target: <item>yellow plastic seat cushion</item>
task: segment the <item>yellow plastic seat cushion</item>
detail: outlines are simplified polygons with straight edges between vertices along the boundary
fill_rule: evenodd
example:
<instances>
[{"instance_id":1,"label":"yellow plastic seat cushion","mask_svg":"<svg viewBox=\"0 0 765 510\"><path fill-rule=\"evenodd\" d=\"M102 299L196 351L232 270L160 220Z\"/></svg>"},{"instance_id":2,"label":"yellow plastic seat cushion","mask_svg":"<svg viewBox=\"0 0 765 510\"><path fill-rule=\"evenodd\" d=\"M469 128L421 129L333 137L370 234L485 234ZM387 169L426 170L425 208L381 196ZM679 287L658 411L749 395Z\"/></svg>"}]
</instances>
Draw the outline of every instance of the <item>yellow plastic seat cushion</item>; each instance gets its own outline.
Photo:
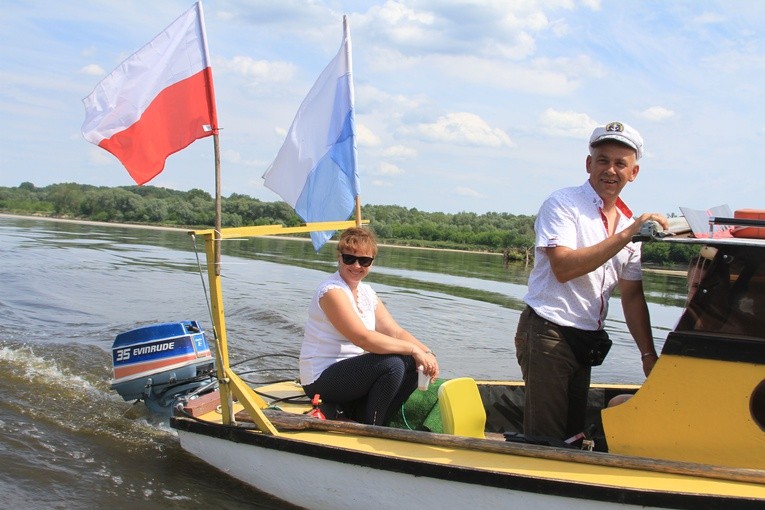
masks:
<instances>
[{"instance_id":1,"label":"yellow plastic seat cushion","mask_svg":"<svg viewBox=\"0 0 765 510\"><path fill-rule=\"evenodd\" d=\"M438 399L443 425L443 429L445 433L459 436L479 438L484 438L486 415L477 385L474 379L467 377L448 380L438 388Z\"/></svg>"}]
</instances>

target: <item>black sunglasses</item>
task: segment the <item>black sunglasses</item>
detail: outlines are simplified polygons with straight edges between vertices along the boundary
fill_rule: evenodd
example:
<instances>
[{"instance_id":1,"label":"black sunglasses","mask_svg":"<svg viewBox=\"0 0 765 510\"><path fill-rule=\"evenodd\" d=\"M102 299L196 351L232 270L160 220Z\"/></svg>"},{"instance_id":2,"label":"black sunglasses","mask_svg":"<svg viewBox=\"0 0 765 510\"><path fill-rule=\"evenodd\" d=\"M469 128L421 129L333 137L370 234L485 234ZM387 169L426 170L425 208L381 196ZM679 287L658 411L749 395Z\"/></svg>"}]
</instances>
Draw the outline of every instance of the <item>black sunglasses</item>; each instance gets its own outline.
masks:
<instances>
[{"instance_id":1,"label":"black sunglasses","mask_svg":"<svg viewBox=\"0 0 765 510\"><path fill-rule=\"evenodd\" d=\"M347 265L352 265L358 261L359 265L362 267L369 267L372 263L374 261L374 257L359 256L348 254L342 253L341 255L343 263Z\"/></svg>"}]
</instances>

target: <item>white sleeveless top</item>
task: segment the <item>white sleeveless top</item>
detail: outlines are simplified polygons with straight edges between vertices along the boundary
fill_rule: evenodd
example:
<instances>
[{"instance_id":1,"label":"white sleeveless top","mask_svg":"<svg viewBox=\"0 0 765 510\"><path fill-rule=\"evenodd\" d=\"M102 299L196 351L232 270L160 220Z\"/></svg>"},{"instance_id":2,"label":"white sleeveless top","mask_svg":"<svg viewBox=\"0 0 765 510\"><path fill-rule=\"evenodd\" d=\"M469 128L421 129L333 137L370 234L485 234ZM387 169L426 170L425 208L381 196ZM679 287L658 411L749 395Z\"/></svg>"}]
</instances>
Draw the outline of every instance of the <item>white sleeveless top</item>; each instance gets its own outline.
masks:
<instances>
[{"instance_id":1,"label":"white sleeveless top","mask_svg":"<svg viewBox=\"0 0 765 510\"><path fill-rule=\"evenodd\" d=\"M326 368L340 360L357 356L366 352L346 338L333 326L320 306L319 301L329 290L338 288L344 291L354 309L368 330L375 330L375 312L378 301L377 295L371 287L367 284L360 282L357 289L358 307L354 301L352 291L337 271L336 272L320 284L315 293L309 307L303 342L301 347L299 367L301 384L305 385L314 382Z\"/></svg>"}]
</instances>

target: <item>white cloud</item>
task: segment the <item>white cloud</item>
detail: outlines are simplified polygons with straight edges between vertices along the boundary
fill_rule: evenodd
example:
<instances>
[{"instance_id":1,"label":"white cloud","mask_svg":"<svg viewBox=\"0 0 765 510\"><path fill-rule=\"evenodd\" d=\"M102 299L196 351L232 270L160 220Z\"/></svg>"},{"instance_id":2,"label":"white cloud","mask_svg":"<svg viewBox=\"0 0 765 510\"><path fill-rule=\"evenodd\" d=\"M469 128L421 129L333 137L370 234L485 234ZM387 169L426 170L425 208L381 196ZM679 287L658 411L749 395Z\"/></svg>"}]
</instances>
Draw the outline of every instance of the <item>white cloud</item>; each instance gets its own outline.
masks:
<instances>
[{"instance_id":1,"label":"white cloud","mask_svg":"<svg viewBox=\"0 0 765 510\"><path fill-rule=\"evenodd\" d=\"M456 195L464 197L473 198L483 198L484 195L473 189L466 187L456 187L454 191Z\"/></svg>"},{"instance_id":2,"label":"white cloud","mask_svg":"<svg viewBox=\"0 0 765 510\"><path fill-rule=\"evenodd\" d=\"M552 33L555 37L560 38L564 37L570 34L571 30L565 19L557 19L550 23L550 29Z\"/></svg>"},{"instance_id":3,"label":"white cloud","mask_svg":"<svg viewBox=\"0 0 765 510\"><path fill-rule=\"evenodd\" d=\"M376 147L381 145L381 139L371 130L364 125L357 122L356 125L357 139L357 143L359 147Z\"/></svg>"},{"instance_id":4,"label":"white cloud","mask_svg":"<svg viewBox=\"0 0 765 510\"><path fill-rule=\"evenodd\" d=\"M536 50L536 38L551 29L548 12L570 11L576 8L571 0L537 2L509 2L505 0L463 1L453 1L449 2L426 0L418 2L387 1L381 5L371 7L366 13L358 15L354 19L365 33L381 47L396 47L402 56L423 55L431 53L443 55L478 55L516 59L526 58Z\"/></svg>"},{"instance_id":5,"label":"white cloud","mask_svg":"<svg viewBox=\"0 0 765 510\"><path fill-rule=\"evenodd\" d=\"M93 147L88 152L88 158L91 163L97 166L114 165L116 159L108 152L102 149Z\"/></svg>"},{"instance_id":6,"label":"white cloud","mask_svg":"<svg viewBox=\"0 0 765 510\"><path fill-rule=\"evenodd\" d=\"M507 134L499 128L493 128L477 115L466 112L449 113L439 118L435 123L421 123L412 128L402 128L402 134L411 135L427 141L471 146L490 147L512 147L514 144Z\"/></svg>"},{"instance_id":7,"label":"white cloud","mask_svg":"<svg viewBox=\"0 0 765 510\"><path fill-rule=\"evenodd\" d=\"M640 112L640 116L648 120L655 121L661 121L673 117L675 114L675 112L660 106L654 106Z\"/></svg>"},{"instance_id":8,"label":"white cloud","mask_svg":"<svg viewBox=\"0 0 765 510\"><path fill-rule=\"evenodd\" d=\"M417 150L413 148L403 145L395 145L386 148L382 152L382 156L390 158L412 158L417 156Z\"/></svg>"},{"instance_id":9,"label":"white cloud","mask_svg":"<svg viewBox=\"0 0 765 510\"><path fill-rule=\"evenodd\" d=\"M288 83L294 79L297 69L295 65L287 62L260 60L256 60L250 57L244 56L236 56L230 59L221 58L215 59L214 63L216 72L221 71L229 71L247 78L254 84L269 83Z\"/></svg>"},{"instance_id":10,"label":"white cloud","mask_svg":"<svg viewBox=\"0 0 765 510\"><path fill-rule=\"evenodd\" d=\"M262 168L264 172L265 170L271 163L271 161L265 162L245 159L242 155L242 153L238 151L230 149L226 149L221 151L220 157L222 162L231 165L239 165L247 167L255 167Z\"/></svg>"},{"instance_id":11,"label":"white cloud","mask_svg":"<svg viewBox=\"0 0 765 510\"><path fill-rule=\"evenodd\" d=\"M379 179L373 179L371 182L373 186L378 187L382 187L386 188L393 187L393 183Z\"/></svg>"},{"instance_id":12,"label":"white cloud","mask_svg":"<svg viewBox=\"0 0 765 510\"><path fill-rule=\"evenodd\" d=\"M543 132L555 136L560 136L569 138L584 139L588 138L592 131L599 123L586 114L570 111L558 111L549 107L541 115L539 121L539 125Z\"/></svg>"},{"instance_id":13,"label":"white cloud","mask_svg":"<svg viewBox=\"0 0 765 510\"><path fill-rule=\"evenodd\" d=\"M356 17L361 30L367 30L373 39L382 42L381 46L401 46L407 48L415 48L431 45L434 38L439 38L434 28L435 17L431 12L415 10L396 1L388 1L381 5L371 7L366 13Z\"/></svg>"},{"instance_id":14,"label":"white cloud","mask_svg":"<svg viewBox=\"0 0 765 510\"><path fill-rule=\"evenodd\" d=\"M221 151L221 159L225 162L235 164L241 163L242 159L241 154L237 151L229 149Z\"/></svg>"},{"instance_id":15,"label":"white cloud","mask_svg":"<svg viewBox=\"0 0 765 510\"><path fill-rule=\"evenodd\" d=\"M385 25L388 34L393 41L397 43L421 43L428 39L427 29L434 24L434 15L429 12L418 12L396 1L389 1L379 8L373 7L370 11Z\"/></svg>"},{"instance_id":16,"label":"white cloud","mask_svg":"<svg viewBox=\"0 0 765 510\"><path fill-rule=\"evenodd\" d=\"M599 0L582 0L582 4L587 7L594 11L599 11L601 8L601 1Z\"/></svg>"},{"instance_id":17,"label":"white cloud","mask_svg":"<svg viewBox=\"0 0 765 510\"><path fill-rule=\"evenodd\" d=\"M389 114L404 111L410 111L421 107L423 100L421 97L409 97L402 94L392 94L370 84L362 84L355 87L356 109L369 112L381 110Z\"/></svg>"},{"instance_id":18,"label":"white cloud","mask_svg":"<svg viewBox=\"0 0 765 510\"><path fill-rule=\"evenodd\" d=\"M385 162L381 162L378 167L377 171L375 173L378 175L385 175L389 176L394 175L399 175L404 173L402 169L396 165L389 163Z\"/></svg>"},{"instance_id":19,"label":"white cloud","mask_svg":"<svg viewBox=\"0 0 765 510\"><path fill-rule=\"evenodd\" d=\"M265 170L271 162L265 163L261 161L248 160L243 157L240 151L229 149L221 150L221 160L227 164L244 166L249 167L261 167Z\"/></svg>"},{"instance_id":20,"label":"white cloud","mask_svg":"<svg viewBox=\"0 0 765 510\"><path fill-rule=\"evenodd\" d=\"M719 13L705 12L693 18L693 22L701 24L720 24L726 21L726 17Z\"/></svg>"},{"instance_id":21,"label":"white cloud","mask_svg":"<svg viewBox=\"0 0 765 510\"><path fill-rule=\"evenodd\" d=\"M81 68L80 71L83 74L91 76L103 76L105 73L104 69L100 66L96 64L90 64Z\"/></svg>"},{"instance_id":22,"label":"white cloud","mask_svg":"<svg viewBox=\"0 0 765 510\"><path fill-rule=\"evenodd\" d=\"M510 63L497 60L480 58L473 56L435 56L430 59L430 65L460 81L474 84L481 87L491 86L506 90L517 91L541 95L561 96L568 95L578 90L584 81L599 78L607 74L602 65L594 61L588 55L580 55L575 57L539 58L529 62L519 63Z\"/></svg>"},{"instance_id":23,"label":"white cloud","mask_svg":"<svg viewBox=\"0 0 765 510\"><path fill-rule=\"evenodd\" d=\"M703 58L702 62L712 68L714 73L744 73L754 71L759 71L765 69L765 55L760 51L754 51L750 48L743 47L740 52L738 49L723 52Z\"/></svg>"},{"instance_id":24,"label":"white cloud","mask_svg":"<svg viewBox=\"0 0 765 510\"><path fill-rule=\"evenodd\" d=\"M521 32L515 37L513 41L507 43L503 43L495 41L486 41L484 48L484 53L490 55L495 58L498 57L513 60L521 60L534 54L536 48L535 39L529 34L525 32Z\"/></svg>"}]
</instances>

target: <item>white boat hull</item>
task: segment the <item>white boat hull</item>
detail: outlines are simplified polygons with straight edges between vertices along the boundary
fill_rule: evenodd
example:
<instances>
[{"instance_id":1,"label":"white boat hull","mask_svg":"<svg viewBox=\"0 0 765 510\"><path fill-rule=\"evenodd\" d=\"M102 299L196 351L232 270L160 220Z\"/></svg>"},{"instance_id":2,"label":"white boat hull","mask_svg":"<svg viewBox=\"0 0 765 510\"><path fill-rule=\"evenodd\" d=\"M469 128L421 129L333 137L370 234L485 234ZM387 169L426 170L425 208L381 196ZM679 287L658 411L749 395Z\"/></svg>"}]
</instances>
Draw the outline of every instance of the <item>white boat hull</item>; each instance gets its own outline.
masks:
<instances>
[{"instance_id":1,"label":"white boat hull","mask_svg":"<svg viewBox=\"0 0 765 510\"><path fill-rule=\"evenodd\" d=\"M442 509L451 508L490 509L509 508L569 509L660 508L647 506L569 497L462 482L457 479L443 479L315 457L277 449L246 444L187 431L178 430L180 442L185 450L220 470L260 490L298 506L313 509L344 509L375 508L397 510L408 508L425 508ZM427 463L421 463L423 473L428 471ZM379 464L384 467L388 462L379 457Z\"/></svg>"}]
</instances>

